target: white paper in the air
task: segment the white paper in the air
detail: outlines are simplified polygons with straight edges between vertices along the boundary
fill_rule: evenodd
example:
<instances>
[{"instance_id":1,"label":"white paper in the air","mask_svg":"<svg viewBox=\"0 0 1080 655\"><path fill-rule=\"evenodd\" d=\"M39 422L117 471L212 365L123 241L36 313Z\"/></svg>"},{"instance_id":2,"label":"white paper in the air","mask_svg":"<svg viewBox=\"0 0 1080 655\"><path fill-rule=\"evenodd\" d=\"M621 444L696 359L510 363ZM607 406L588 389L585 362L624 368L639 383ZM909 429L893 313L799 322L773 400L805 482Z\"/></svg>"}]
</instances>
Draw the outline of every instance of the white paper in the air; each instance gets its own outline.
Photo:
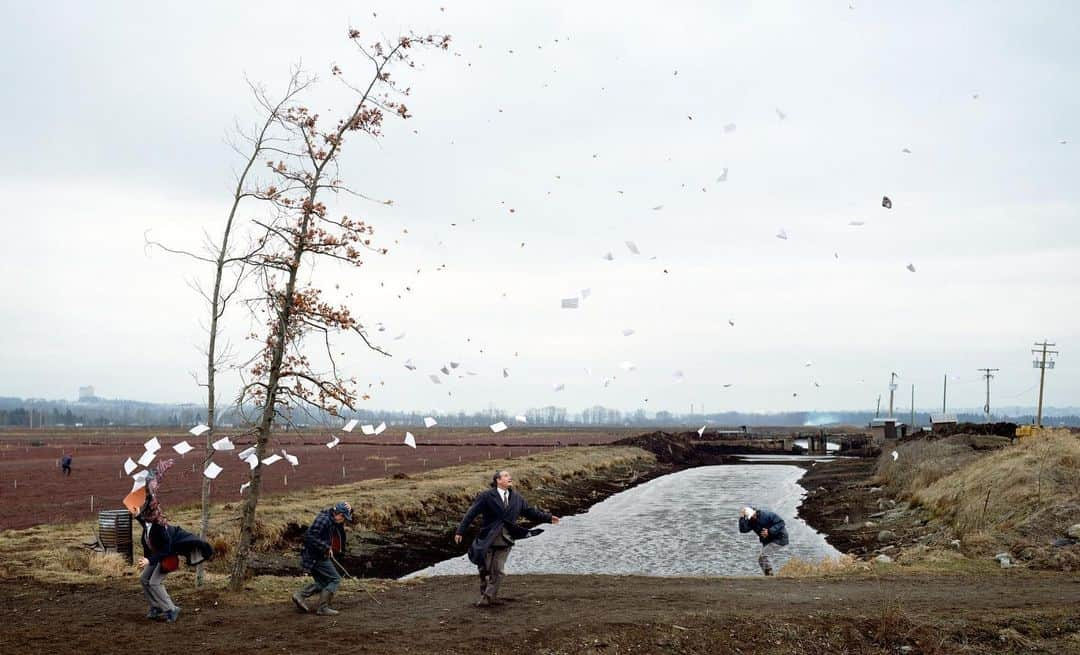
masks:
<instances>
[{"instance_id":1,"label":"white paper in the air","mask_svg":"<svg viewBox=\"0 0 1080 655\"><path fill-rule=\"evenodd\" d=\"M214 462L210 462L206 467L204 471L204 476L212 480L216 478L221 473L223 469Z\"/></svg>"},{"instance_id":2,"label":"white paper in the air","mask_svg":"<svg viewBox=\"0 0 1080 655\"><path fill-rule=\"evenodd\" d=\"M240 487L240 491L239 489L241 495L243 494L244 490L250 486L251 482L249 482L251 481L243 483Z\"/></svg>"},{"instance_id":3,"label":"white paper in the air","mask_svg":"<svg viewBox=\"0 0 1080 655\"><path fill-rule=\"evenodd\" d=\"M631 336L635 334L635 330L627 328L622 330L622 335L625 337Z\"/></svg>"},{"instance_id":4,"label":"white paper in the air","mask_svg":"<svg viewBox=\"0 0 1080 655\"><path fill-rule=\"evenodd\" d=\"M377 435L381 434L383 432L387 429L385 422L381 422L374 430L374 434Z\"/></svg>"},{"instance_id":5,"label":"white paper in the air","mask_svg":"<svg viewBox=\"0 0 1080 655\"><path fill-rule=\"evenodd\" d=\"M704 424L697 432L699 436L703 436L704 430L705 432L706 427Z\"/></svg>"},{"instance_id":6,"label":"white paper in the air","mask_svg":"<svg viewBox=\"0 0 1080 655\"><path fill-rule=\"evenodd\" d=\"M561 299L561 308L575 308L575 309L579 307L579 300L576 296L572 298L565 298Z\"/></svg>"},{"instance_id":7,"label":"white paper in the air","mask_svg":"<svg viewBox=\"0 0 1080 655\"><path fill-rule=\"evenodd\" d=\"M373 425L365 424L361 426L362 433L365 435L371 435L375 434L375 429Z\"/></svg>"},{"instance_id":8,"label":"white paper in the air","mask_svg":"<svg viewBox=\"0 0 1080 655\"><path fill-rule=\"evenodd\" d=\"M144 451L155 452L161 448L160 441L155 437L154 437L144 443Z\"/></svg>"},{"instance_id":9,"label":"white paper in the air","mask_svg":"<svg viewBox=\"0 0 1080 655\"><path fill-rule=\"evenodd\" d=\"M298 466L299 462L298 457L294 455L288 454L283 448L281 452L286 460L293 466Z\"/></svg>"},{"instance_id":10,"label":"white paper in the air","mask_svg":"<svg viewBox=\"0 0 1080 655\"><path fill-rule=\"evenodd\" d=\"M210 430L210 428L203 424L199 424L189 430L189 433L197 437L201 435Z\"/></svg>"},{"instance_id":11,"label":"white paper in the air","mask_svg":"<svg viewBox=\"0 0 1080 655\"><path fill-rule=\"evenodd\" d=\"M145 451L141 457L139 458L138 463L140 466L147 467L152 462L156 455L156 452L152 451Z\"/></svg>"},{"instance_id":12,"label":"white paper in the air","mask_svg":"<svg viewBox=\"0 0 1080 655\"><path fill-rule=\"evenodd\" d=\"M237 455L240 460L245 460L256 452L256 446L251 446L242 451Z\"/></svg>"},{"instance_id":13,"label":"white paper in the air","mask_svg":"<svg viewBox=\"0 0 1080 655\"><path fill-rule=\"evenodd\" d=\"M437 375L433 374L429 374L429 379L435 384L441 384L441 381Z\"/></svg>"},{"instance_id":14,"label":"white paper in the air","mask_svg":"<svg viewBox=\"0 0 1080 655\"><path fill-rule=\"evenodd\" d=\"M124 463L124 470L125 474L129 475L139 466L129 456Z\"/></svg>"},{"instance_id":15,"label":"white paper in the air","mask_svg":"<svg viewBox=\"0 0 1080 655\"><path fill-rule=\"evenodd\" d=\"M426 428L430 428L437 425L437 421L432 417L424 417L424 424Z\"/></svg>"},{"instance_id":16,"label":"white paper in the air","mask_svg":"<svg viewBox=\"0 0 1080 655\"><path fill-rule=\"evenodd\" d=\"M507 429L507 427L504 422L500 421L496 423L489 426L493 433L498 433Z\"/></svg>"},{"instance_id":17,"label":"white paper in the air","mask_svg":"<svg viewBox=\"0 0 1080 655\"><path fill-rule=\"evenodd\" d=\"M523 415L518 415L513 418L520 423L527 423L527 417Z\"/></svg>"},{"instance_id":18,"label":"white paper in the air","mask_svg":"<svg viewBox=\"0 0 1080 655\"><path fill-rule=\"evenodd\" d=\"M351 432L355 428L358 423L358 419L351 419L342 427L343 431L347 432Z\"/></svg>"},{"instance_id":19,"label":"white paper in the air","mask_svg":"<svg viewBox=\"0 0 1080 655\"><path fill-rule=\"evenodd\" d=\"M628 249L632 254L639 255L640 252L636 244L632 241L626 241L625 244Z\"/></svg>"},{"instance_id":20,"label":"white paper in the air","mask_svg":"<svg viewBox=\"0 0 1080 655\"><path fill-rule=\"evenodd\" d=\"M183 455L193 450L193 447L185 440L173 446L174 451L179 454Z\"/></svg>"},{"instance_id":21,"label":"white paper in the air","mask_svg":"<svg viewBox=\"0 0 1080 655\"><path fill-rule=\"evenodd\" d=\"M253 453L244 458L244 460L249 466L252 470L258 466L259 460L257 456Z\"/></svg>"},{"instance_id":22,"label":"white paper in the air","mask_svg":"<svg viewBox=\"0 0 1080 655\"><path fill-rule=\"evenodd\" d=\"M330 441L326 445L327 448L331 449L335 447L339 444L340 440L339 438L335 437Z\"/></svg>"},{"instance_id":23,"label":"white paper in the air","mask_svg":"<svg viewBox=\"0 0 1080 655\"><path fill-rule=\"evenodd\" d=\"M279 455L275 453L267 457L262 460L262 464L265 466L270 466L277 462L282 460L283 458Z\"/></svg>"},{"instance_id":24,"label":"white paper in the air","mask_svg":"<svg viewBox=\"0 0 1080 655\"><path fill-rule=\"evenodd\" d=\"M565 384L561 383L556 383L552 385L553 391L557 391L556 392L564 390L565 386Z\"/></svg>"},{"instance_id":25,"label":"white paper in the air","mask_svg":"<svg viewBox=\"0 0 1080 655\"><path fill-rule=\"evenodd\" d=\"M228 437L224 437L212 443L213 450L221 451L225 451L234 450L235 446Z\"/></svg>"},{"instance_id":26,"label":"white paper in the air","mask_svg":"<svg viewBox=\"0 0 1080 655\"><path fill-rule=\"evenodd\" d=\"M417 447L416 444L415 437L410 432L406 432L404 440L404 444L415 449Z\"/></svg>"}]
</instances>

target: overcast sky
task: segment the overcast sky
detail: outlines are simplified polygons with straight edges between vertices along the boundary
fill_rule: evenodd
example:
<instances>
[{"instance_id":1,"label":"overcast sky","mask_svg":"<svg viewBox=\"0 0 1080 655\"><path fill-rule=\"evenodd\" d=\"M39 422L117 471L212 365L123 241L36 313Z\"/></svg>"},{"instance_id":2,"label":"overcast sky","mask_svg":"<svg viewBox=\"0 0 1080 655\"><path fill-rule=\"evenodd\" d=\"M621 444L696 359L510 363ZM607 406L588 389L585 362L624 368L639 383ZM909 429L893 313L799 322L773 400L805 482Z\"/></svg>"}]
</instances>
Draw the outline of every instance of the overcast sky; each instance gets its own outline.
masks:
<instances>
[{"instance_id":1,"label":"overcast sky","mask_svg":"<svg viewBox=\"0 0 1080 655\"><path fill-rule=\"evenodd\" d=\"M349 201L339 209L371 221L388 253L353 271L320 265L315 278L340 288L392 360L368 351L356 339L339 341L348 371L374 386L369 407L455 410L498 406L512 411L541 406L730 410L872 409L892 370L900 374L900 406L915 384L917 408L940 407L942 375L950 374L950 406L980 407L984 397L977 367L1001 368L993 386L995 405L1034 405L1038 378L1028 350L1045 336L1059 345L1061 366L1048 373L1047 404L1080 405L1080 302L1080 62L1075 43L1080 8L1073 2L695 2L440 2L326 3L300 12L297 3L5 2L0 51L7 131L0 167L3 206L0 395L74 399L80 385L93 384L101 397L205 402L191 375L200 368L205 309L188 283L208 276L205 266L144 249L144 232L178 247L198 248L203 230L220 232L239 159L226 144L237 123L249 127L258 117L243 76L279 90L296 62L321 78L310 105L326 113L344 97L328 72L335 63L356 80L369 73L344 34L350 25L372 40L412 31L452 34L451 52L417 51L418 68L394 73L413 88L411 121L390 121L379 144L355 139L343 160L343 179L394 206ZM426 377L451 360L478 374L433 385ZM249 329L249 317L237 306L227 318L234 337ZM590 288L577 310L559 304Z\"/></svg>"}]
</instances>

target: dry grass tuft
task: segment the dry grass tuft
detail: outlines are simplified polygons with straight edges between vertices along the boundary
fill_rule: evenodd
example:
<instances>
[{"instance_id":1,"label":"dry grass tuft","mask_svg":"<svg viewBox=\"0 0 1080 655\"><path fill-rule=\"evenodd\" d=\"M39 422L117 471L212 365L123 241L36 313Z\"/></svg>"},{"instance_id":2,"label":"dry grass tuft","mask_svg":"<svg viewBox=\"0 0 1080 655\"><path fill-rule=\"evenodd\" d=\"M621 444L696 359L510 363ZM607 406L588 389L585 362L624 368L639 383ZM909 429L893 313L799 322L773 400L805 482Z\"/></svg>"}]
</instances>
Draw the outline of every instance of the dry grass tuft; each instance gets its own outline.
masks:
<instances>
[{"instance_id":1,"label":"dry grass tuft","mask_svg":"<svg viewBox=\"0 0 1080 655\"><path fill-rule=\"evenodd\" d=\"M778 571L778 577L818 577L851 573L864 570L868 567L849 554L842 554L834 558L828 557L815 561L809 561L794 557L787 561Z\"/></svg>"}]
</instances>

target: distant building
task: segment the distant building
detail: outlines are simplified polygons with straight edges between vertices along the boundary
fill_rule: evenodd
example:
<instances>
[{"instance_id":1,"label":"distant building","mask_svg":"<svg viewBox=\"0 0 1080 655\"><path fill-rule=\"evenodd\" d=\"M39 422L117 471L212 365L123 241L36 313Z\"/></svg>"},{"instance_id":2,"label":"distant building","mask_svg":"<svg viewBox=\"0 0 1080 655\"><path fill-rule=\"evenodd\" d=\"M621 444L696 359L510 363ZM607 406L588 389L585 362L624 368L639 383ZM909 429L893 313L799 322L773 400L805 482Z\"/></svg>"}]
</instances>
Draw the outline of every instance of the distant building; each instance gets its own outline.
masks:
<instances>
[{"instance_id":1,"label":"distant building","mask_svg":"<svg viewBox=\"0 0 1080 655\"><path fill-rule=\"evenodd\" d=\"M94 387L92 386L83 386L79 388L79 395L78 402L87 402L92 401L96 399Z\"/></svg>"},{"instance_id":2,"label":"distant building","mask_svg":"<svg viewBox=\"0 0 1080 655\"><path fill-rule=\"evenodd\" d=\"M907 426L894 417L888 417L886 418L876 418L872 419L869 427L872 435L872 444L878 446L887 440L894 440L906 436L907 430Z\"/></svg>"},{"instance_id":3,"label":"distant building","mask_svg":"<svg viewBox=\"0 0 1080 655\"><path fill-rule=\"evenodd\" d=\"M949 428L958 424L958 420L956 415L942 414L931 414L931 431L936 433L941 432Z\"/></svg>"}]
</instances>

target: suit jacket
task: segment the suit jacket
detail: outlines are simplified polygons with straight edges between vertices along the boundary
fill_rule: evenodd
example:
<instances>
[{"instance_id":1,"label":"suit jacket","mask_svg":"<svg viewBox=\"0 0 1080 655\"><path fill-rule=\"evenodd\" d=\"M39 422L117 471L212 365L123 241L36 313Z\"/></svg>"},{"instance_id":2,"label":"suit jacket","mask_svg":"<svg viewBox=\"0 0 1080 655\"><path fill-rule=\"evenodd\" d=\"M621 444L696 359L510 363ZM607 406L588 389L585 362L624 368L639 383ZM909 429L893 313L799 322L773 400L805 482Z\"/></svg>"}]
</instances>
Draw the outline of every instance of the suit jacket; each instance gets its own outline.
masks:
<instances>
[{"instance_id":1,"label":"suit jacket","mask_svg":"<svg viewBox=\"0 0 1080 655\"><path fill-rule=\"evenodd\" d=\"M521 516L538 523L546 523L551 521L551 514L530 506L521 495L510 489L508 496L508 502L505 507L496 487L479 493L472 505L463 518L456 531L457 535L462 535L477 516L483 516L480 532L470 547L468 555L471 562L479 566L483 564L485 554L504 530L512 544L514 540L531 536L530 531L517 523Z\"/></svg>"}]
</instances>

